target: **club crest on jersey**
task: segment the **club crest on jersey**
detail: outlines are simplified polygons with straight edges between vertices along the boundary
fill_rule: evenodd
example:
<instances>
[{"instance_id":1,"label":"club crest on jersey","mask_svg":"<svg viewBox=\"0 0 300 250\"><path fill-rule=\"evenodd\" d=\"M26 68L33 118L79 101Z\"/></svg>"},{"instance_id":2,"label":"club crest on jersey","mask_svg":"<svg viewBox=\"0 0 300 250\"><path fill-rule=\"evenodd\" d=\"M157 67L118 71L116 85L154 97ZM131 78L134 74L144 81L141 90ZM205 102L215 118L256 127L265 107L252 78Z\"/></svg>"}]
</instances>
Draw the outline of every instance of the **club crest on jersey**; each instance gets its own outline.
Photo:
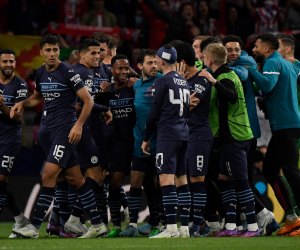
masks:
<instances>
[{"instance_id":1,"label":"club crest on jersey","mask_svg":"<svg viewBox=\"0 0 300 250\"><path fill-rule=\"evenodd\" d=\"M185 80L174 78L173 79L174 83L181 86L186 86L187 85Z\"/></svg>"},{"instance_id":2,"label":"club crest on jersey","mask_svg":"<svg viewBox=\"0 0 300 250\"><path fill-rule=\"evenodd\" d=\"M152 88L153 90L152 86L148 87L146 90L145 97L146 97L150 96L151 98L152 94Z\"/></svg>"},{"instance_id":3,"label":"club crest on jersey","mask_svg":"<svg viewBox=\"0 0 300 250\"><path fill-rule=\"evenodd\" d=\"M198 94L202 94L202 92L206 90L206 88L199 84L195 84L195 92L200 93Z\"/></svg>"},{"instance_id":4,"label":"club crest on jersey","mask_svg":"<svg viewBox=\"0 0 300 250\"><path fill-rule=\"evenodd\" d=\"M98 162L98 158L95 156L94 155L91 159L91 161L94 165L95 164Z\"/></svg>"}]
</instances>

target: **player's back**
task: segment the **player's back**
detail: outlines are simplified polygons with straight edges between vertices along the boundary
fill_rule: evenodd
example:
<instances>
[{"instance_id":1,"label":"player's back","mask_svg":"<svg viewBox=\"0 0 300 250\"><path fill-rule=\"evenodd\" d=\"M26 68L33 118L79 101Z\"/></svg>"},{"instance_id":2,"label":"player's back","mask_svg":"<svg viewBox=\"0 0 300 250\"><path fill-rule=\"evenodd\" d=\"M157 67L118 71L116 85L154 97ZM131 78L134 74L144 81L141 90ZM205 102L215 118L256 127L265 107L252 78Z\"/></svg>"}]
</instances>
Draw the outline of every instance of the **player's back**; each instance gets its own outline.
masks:
<instances>
[{"instance_id":1,"label":"player's back","mask_svg":"<svg viewBox=\"0 0 300 250\"><path fill-rule=\"evenodd\" d=\"M189 107L189 86L187 81L175 71L171 71L162 77L156 80L154 84L154 95L153 102L155 102L159 105L160 109L157 125L157 140L189 140L189 131L187 122Z\"/></svg>"}]
</instances>

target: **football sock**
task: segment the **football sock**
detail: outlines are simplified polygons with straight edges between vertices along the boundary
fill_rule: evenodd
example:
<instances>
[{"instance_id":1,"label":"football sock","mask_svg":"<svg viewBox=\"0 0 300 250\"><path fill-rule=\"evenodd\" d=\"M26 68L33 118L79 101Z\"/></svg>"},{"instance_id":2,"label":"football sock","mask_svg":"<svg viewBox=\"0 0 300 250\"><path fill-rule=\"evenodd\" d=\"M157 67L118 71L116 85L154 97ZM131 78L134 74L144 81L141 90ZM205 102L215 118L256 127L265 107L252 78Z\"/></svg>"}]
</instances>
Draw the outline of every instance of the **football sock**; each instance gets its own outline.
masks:
<instances>
[{"instance_id":1,"label":"football sock","mask_svg":"<svg viewBox=\"0 0 300 250\"><path fill-rule=\"evenodd\" d=\"M203 218L206 202L206 198L207 198L206 194L205 183L203 182L196 182L192 184L194 192L194 196L192 202L194 216L193 214L193 224L197 226L200 226L201 220L201 218Z\"/></svg>"},{"instance_id":2,"label":"football sock","mask_svg":"<svg viewBox=\"0 0 300 250\"><path fill-rule=\"evenodd\" d=\"M167 224L173 225L176 224L177 209L178 203L178 199L175 185L169 185L161 187L162 190L163 202L164 207L166 216Z\"/></svg>"},{"instance_id":3,"label":"football sock","mask_svg":"<svg viewBox=\"0 0 300 250\"><path fill-rule=\"evenodd\" d=\"M138 215L142 201L142 192L141 188L132 188L131 186L130 191L130 193L128 201L129 206L130 218L130 223L138 224L137 223L138 219Z\"/></svg>"}]
</instances>

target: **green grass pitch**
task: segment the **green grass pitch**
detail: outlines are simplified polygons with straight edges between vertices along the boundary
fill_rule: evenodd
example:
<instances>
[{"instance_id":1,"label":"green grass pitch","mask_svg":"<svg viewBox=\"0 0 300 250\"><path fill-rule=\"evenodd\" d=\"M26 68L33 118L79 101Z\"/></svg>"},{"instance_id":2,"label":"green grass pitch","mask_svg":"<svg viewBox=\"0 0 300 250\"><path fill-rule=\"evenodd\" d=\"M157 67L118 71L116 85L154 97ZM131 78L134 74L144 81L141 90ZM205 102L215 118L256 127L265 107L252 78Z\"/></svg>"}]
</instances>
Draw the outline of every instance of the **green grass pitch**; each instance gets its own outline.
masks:
<instances>
[{"instance_id":1,"label":"green grass pitch","mask_svg":"<svg viewBox=\"0 0 300 250\"><path fill-rule=\"evenodd\" d=\"M48 236L45 231L47 223L43 223L40 232L40 238L35 240L31 239L7 239L11 232L12 223L0 223L0 250L5 249L35 249L39 250L48 249L69 249L71 250L80 249L159 249L163 250L174 249L190 250L188 249L214 249L235 250L252 249L257 250L261 249L265 250L270 249L300 249L300 238L296 237L279 237L274 235L269 237L251 238L213 238L209 237L201 238L179 239L148 239L147 237L106 239L101 238L95 239L61 239L55 236Z\"/></svg>"}]
</instances>

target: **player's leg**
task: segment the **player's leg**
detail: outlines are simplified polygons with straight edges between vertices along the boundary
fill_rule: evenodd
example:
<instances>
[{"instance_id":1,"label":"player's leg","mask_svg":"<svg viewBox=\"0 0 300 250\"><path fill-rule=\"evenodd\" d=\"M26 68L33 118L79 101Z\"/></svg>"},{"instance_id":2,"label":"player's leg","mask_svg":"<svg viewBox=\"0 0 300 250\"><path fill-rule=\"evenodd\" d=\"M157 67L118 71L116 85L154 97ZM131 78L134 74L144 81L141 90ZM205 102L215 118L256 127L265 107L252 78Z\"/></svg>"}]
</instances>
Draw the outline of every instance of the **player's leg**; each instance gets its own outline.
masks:
<instances>
[{"instance_id":1,"label":"player's leg","mask_svg":"<svg viewBox=\"0 0 300 250\"><path fill-rule=\"evenodd\" d=\"M248 226L246 231L238 235L238 237L255 237L260 235L256 221L254 199L253 194L249 184L247 172L247 154L251 145L251 140L247 141L242 141L244 142L237 141L230 143L230 149L226 151L230 155L234 157L228 161L228 165L232 173L234 187L237 194L239 205L240 203L241 213L245 214Z\"/></svg>"},{"instance_id":2,"label":"player's leg","mask_svg":"<svg viewBox=\"0 0 300 250\"><path fill-rule=\"evenodd\" d=\"M15 224L13 225L13 229L21 228L29 224L29 220L25 217L16 204L14 197L7 185L10 173L12 169L14 164L14 160L18 153L21 144L0 144L0 216L5 205L9 210L10 210L15 220ZM15 238L17 237L13 232L8 238Z\"/></svg>"},{"instance_id":3,"label":"player's leg","mask_svg":"<svg viewBox=\"0 0 300 250\"><path fill-rule=\"evenodd\" d=\"M175 177L175 181L177 189L178 199L178 206L180 211L181 225L180 229L179 230L179 234L181 238L190 238L188 225L189 221L191 205L191 196L188 183L186 173L187 175L186 156L188 145L188 141L183 141L179 150L178 149L177 158L177 165Z\"/></svg>"},{"instance_id":4,"label":"player's leg","mask_svg":"<svg viewBox=\"0 0 300 250\"><path fill-rule=\"evenodd\" d=\"M128 227L122 232L120 234L121 237L138 237L137 223L138 219L138 215L142 201L142 190L141 188L145 174L144 172L136 171L132 170L131 173L131 177L130 190L128 202L129 207L130 219L130 223Z\"/></svg>"},{"instance_id":5,"label":"player's leg","mask_svg":"<svg viewBox=\"0 0 300 250\"><path fill-rule=\"evenodd\" d=\"M274 191L276 197L282 208L285 210L286 214L287 223L282 229L277 232L277 235L280 235L290 233L298 222L298 218L296 214L293 206L291 197L289 193L289 190L287 185L280 174L280 168L285 164L282 160L287 158L282 156L280 152L277 151L277 144L281 143L281 138L277 138L278 135L273 133L273 135L269 143L267 152L264 160L262 172L264 176Z\"/></svg>"},{"instance_id":6,"label":"player's leg","mask_svg":"<svg viewBox=\"0 0 300 250\"><path fill-rule=\"evenodd\" d=\"M248 176L249 184L251 189L253 193L255 204L255 213L257 217L257 224L258 224L261 235L269 235L273 233L271 232L277 231L279 227L277 222L275 221L275 217L273 213L268 210L262 201L262 196L254 185L252 175L253 177L254 157L257 145L257 140L258 139L254 138L251 141L251 145L247 156ZM242 223L244 225L243 220Z\"/></svg>"},{"instance_id":7,"label":"player's leg","mask_svg":"<svg viewBox=\"0 0 300 250\"><path fill-rule=\"evenodd\" d=\"M116 141L113 146L112 153L110 160L110 173L109 196L109 204L111 215L111 219L114 225L114 229L105 237L111 238L112 237L118 237L121 232L121 212L120 214L121 206L121 187L125 174L129 174L130 170L133 152L133 142L124 142Z\"/></svg>"},{"instance_id":8,"label":"player's leg","mask_svg":"<svg viewBox=\"0 0 300 250\"><path fill-rule=\"evenodd\" d=\"M157 141L157 148L156 161L157 173L159 174L160 184L162 191L162 198L167 221L167 228L162 232L149 238L175 238L179 237L179 233L177 227L177 221L176 217L177 213L178 199L174 180L176 171L177 161L177 153L181 146L181 141Z\"/></svg>"},{"instance_id":9,"label":"player's leg","mask_svg":"<svg viewBox=\"0 0 300 250\"><path fill-rule=\"evenodd\" d=\"M188 164L190 177L190 180L194 193L192 201L193 215L193 224L190 229L190 233L191 237L195 237L206 236L210 233L210 230L206 224L204 218L204 214L206 203L207 193L206 195L205 180L205 176L207 172L208 165L208 161L213 141L190 141L188 151Z\"/></svg>"},{"instance_id":10,"label":"player's leg","mask_svg":"<svg viewBox=\"0 0 300 250\"><path fill-rule=\"evenodd\" d=\"M299 204L300 198L299 192L296 191L299 189L300 175L300 171L298 167L299 152L298 151L298 141L300 134L300 128L294 128L290 129L285 129L272 132L276 143L275 146L276 153L283 171L285 177L290 185L293 192L296 204ZM276 234L282 234L288 230L293 229L300 226L300 221L296 213L293 213L294 209L290 192L288 186L281 176L280 180L281 179L284 183L286 188L284 192L288 192L288 194L284 193L285 197L285 200L289 200L289 207L292 203L293 211L286 211L287 219L287 224ZM298 235L300 231L296 231L290 235Z\"/></svg>"},{"instance_id":11,"label":"player's leg","mask_svg":"<svg viewBox=\"0 0 300 250\"><path fill-rule=\"evenodd\" d=\"M47 162L45 166L44 171L42 177L42 186L39 198L38 199L33 217L33 219L29 225L19 229L12 229L13 232L26 238L39 238L39 231L40 227L49 208L53 200L55 194L55 190L56 180L58 176L62 169L59 165L53 163Z\"/></svg>"}]
</instances>

